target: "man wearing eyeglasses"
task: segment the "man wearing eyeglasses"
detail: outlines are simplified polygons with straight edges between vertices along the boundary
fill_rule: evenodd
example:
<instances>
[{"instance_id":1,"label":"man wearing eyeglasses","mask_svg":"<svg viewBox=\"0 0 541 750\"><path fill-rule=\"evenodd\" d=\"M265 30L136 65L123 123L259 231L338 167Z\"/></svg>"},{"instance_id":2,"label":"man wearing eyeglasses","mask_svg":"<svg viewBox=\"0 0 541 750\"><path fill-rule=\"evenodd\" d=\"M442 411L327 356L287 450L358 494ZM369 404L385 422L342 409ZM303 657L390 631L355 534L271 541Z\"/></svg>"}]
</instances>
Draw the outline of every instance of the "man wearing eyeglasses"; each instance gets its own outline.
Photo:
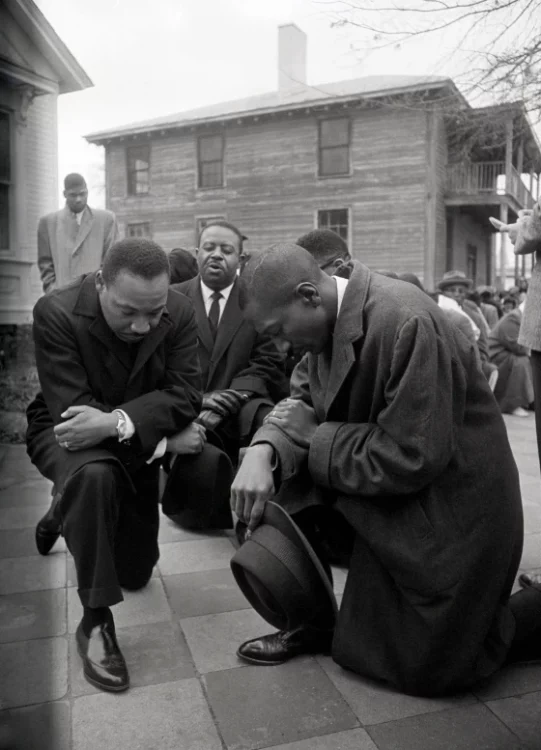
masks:
<instances>
[{"instance_id":1,"label":"man wearing eyeglasses","mask_svg":"<svg viewBox=\"0 0 541 750\"><path fill-rule=\"evenodd\" d=\"M44 293L65 285L81 275L98 270L106 253L118 238L118 230L115 215L107 210L90 208L87 203L88 197L88 190L85 180L80 174L70 173L64 180L64 196L67 202L64 208L41 218L38 227L38 264Z\"/></svg>"},{"instance_id":2,"label":"man wearing eyeglasses","mask_svg":"<svg viewBox=\"0 0 541 750\"><path fill-rule=\"evenodd\" d=\"M237 463L239 449L249 444L251 438L275 403L287 393L287 383L284 371L284 355L279 352L270 337L258 335L252 325L244 319L239 298L238 271L246 238L236 226L224 220L215 220L207 225L201 233L197 252L198 276L181 284L173 284L171 288L189 297L193 302L199 338L198 346L204 394L202 411L197 420L207 429L207 434L229 457L233 465ZM215 508L209 517L208 508L200 507L200 514L191 509L188 515L166 488L162 502L164 512L181 525L229 528L232 524L228 495L223 493L224 507Z\"/></svg>"}]
</instances>

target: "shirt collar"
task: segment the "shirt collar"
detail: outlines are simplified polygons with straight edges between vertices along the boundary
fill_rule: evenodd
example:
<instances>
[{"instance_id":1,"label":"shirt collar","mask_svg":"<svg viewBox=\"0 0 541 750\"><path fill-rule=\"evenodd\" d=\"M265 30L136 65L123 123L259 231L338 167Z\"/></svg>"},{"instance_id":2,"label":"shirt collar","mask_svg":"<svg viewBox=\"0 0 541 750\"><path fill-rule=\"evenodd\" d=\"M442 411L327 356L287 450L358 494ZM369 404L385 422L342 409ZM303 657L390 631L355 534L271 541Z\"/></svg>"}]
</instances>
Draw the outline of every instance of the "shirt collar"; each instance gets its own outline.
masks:
<instances>
[{"instance_id":1,"label":"shirt collar","mask_svg":"<svg viewBox=\"0 0 541 750\"><path fill-rule=\"evenodd\" d=\"M332 278L334 279L337 287L337 316L340 312L340 311L348 282L348 279L341 277L333 276Z\"/></svg>"},{"instance_id":2,"label":"shirt collar","mask_svg":"<svg viewBox=\"0 0 541 750\"><path fill-rule=\"evenodd\" d=\"M200 285L203 298L205 305L211 301L211 297L215 290L213 290L206 286L202 280L200 280ZM228 299L233 288L235 282L234 282L225 288L219 291L226 304Z\"/></svg>"}]
</instances>

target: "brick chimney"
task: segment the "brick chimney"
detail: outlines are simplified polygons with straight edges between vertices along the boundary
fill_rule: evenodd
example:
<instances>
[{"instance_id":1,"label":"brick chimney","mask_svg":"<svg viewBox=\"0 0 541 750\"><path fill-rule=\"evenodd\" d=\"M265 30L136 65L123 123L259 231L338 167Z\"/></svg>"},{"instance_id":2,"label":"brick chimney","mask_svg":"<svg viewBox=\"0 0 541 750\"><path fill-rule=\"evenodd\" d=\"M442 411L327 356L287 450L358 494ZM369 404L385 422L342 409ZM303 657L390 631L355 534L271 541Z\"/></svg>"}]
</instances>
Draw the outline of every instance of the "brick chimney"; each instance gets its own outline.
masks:
<instances>
[{"instance_id":1,"label":"brick chimney","mask_svg":"<svg viewBox=\"0 0 541 750\"><path fill-rule=\"evenodd\" d=\"M290 91L306 84L307 35L295 24L291 23L278 26L278 87L280 92Z\"/></svg>"}]
</instances>

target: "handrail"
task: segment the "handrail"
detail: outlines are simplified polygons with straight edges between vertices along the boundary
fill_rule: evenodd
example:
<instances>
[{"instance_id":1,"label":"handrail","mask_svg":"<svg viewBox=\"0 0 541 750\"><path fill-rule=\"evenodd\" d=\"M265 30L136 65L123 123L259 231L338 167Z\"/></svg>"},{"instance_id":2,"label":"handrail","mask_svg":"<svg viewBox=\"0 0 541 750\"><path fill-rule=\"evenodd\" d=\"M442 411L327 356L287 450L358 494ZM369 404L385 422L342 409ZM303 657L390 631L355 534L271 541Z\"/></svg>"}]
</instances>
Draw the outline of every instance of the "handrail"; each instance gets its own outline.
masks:
<instances>
[{"instance_id":1,"label":"handrail","mask_svg":"<svg viewBox=\"0 0 541 750\"><path fill-rule=\"evenodd\" d=\"M515 167L511 165L510 174L506 177L506 165L504 161L490 162L475 162L466 161L449 164L447 170L447 193L475 195L511 195L525 208L532 208L534 204L534 199Z\"/></svg>"}]
</instances>

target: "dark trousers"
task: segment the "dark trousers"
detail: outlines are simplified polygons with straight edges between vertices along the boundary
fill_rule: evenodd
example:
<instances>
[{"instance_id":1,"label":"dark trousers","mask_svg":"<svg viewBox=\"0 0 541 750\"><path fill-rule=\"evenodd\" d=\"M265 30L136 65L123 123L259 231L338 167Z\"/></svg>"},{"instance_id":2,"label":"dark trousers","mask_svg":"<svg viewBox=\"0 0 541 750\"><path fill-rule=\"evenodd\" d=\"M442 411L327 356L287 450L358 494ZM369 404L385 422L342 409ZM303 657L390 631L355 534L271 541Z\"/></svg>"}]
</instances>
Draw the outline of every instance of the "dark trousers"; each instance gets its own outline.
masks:
<instances>
[{"instance_id":1,"label":"dark trousers","mask_svg":"<svg viewBox=\"0 0 541 750\"><path fill-rule=\"evenodd\" d=\"M122 589L135 590L143 587L149 580L159 556L158 538L159 522L158 497L158 464L145 465L131 473L106 450L99 448L71 453L59 447L54 438L51 428L31 436L28 442L28 452L32 461L44 476L55 484L55 496L48 516L59 523L67 546L74 559L77 575L79 595L83 606L94 607L111 606L123 600Z\"/></svg>"},{"instance_id":2,"label":"dark trousers","mask_svg":"<svg viewBox=\"0 0 541 750\"><path fill-rule=\"evenodd\" d=\"M534 395L535 417L538 451L540 466L541 467L541 351L531 351L531 366L533 379Z\"/></svg>"}]
</instances>

